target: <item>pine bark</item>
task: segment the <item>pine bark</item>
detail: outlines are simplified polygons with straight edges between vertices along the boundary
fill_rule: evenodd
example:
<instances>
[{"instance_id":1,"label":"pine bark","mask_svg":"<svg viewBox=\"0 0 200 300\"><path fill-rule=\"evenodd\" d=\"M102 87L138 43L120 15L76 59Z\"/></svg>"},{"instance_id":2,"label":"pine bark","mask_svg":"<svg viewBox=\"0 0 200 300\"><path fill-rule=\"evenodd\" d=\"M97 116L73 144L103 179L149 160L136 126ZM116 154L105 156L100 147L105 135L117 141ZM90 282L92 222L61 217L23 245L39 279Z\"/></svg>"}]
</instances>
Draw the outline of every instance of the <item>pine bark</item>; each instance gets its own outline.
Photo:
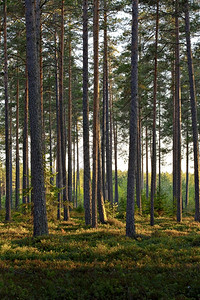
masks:
<instances>
[{"instance_id":1,"label":"pine bark","mask_svg":"<svg viewBox=\"0 0 200 300\"><path fill-rule=\"evenodd\" d=\"M17 210L19 206L19 196L20 178L19 160L19 75L18 66L17 69L17 81L16 98L16 171L15 188L15 209Z\"/></svg>"},{"instance_id":2,"label":"pine bark","mask_svg":"<svg viewBox=\"0 0 200 300\"><path fill-rule=\"evenodd\" d=\"M85 218L85 222L86 226L91 224L91 188L90 165L90 160L89 137L89 112L88 89L88 0L83 0L83 138L84 160L84 198Z\"/></svg>"},{"instance_id":3,"label":"pine bark","mask_svg":"<svg viewBox=\"0 0 200 300\"><path fill-rule=\"evenodd\" d=\"M77 160L76 163L77 167L76 174L76 207L78 207L78 200L80 196L80 175L79 158L79 136L78 125L78 121L76 121L76 148L77 146L76 153Z\"/></svg>"},{"instance_id":4,"label":"pine bark","mask_svg":"<svg viewBox=\"0 0 200 300\"><path fill-rule=\"evenodd\" d=\"M46 209L45 191L44 180L44 165L42 145L42 133L41 110L40 88L39 77L39 62L37 54L36 31L35 19L34 0L25 0L26 12L26 26L27 48L28 81L29 85L29 114L30 118L31 140L31 166L32 188L33 192L32 194L34 207L33 211L34 219L34 236L38 236L48 234L48 229Z\"/></svg>"},{"instance_id":5,"label":"pine bark","mask_svg":"<svg viewBox=\"0 0 200 300\"><path fill-rule=\"evenodd\" d=\"M107 25L107 0L104 0L104 59L103 74L104 92L103 90L104 95L106 110L106 176L107 186L108 196L108 200L112 205L113 203L113 197L112 176L112 136L111 125L112 123L110 122L111 116L111 108L110 110L111 104L111 100L110 98L109 100L108 79L108 46ZM111 94L110 97L111 98Z\"/></svg>"},{"instance_id":6,"label":"pine bark","mask_svg":"<svg viewBox=\"0 0 200 300\"><path fill-rule=\"evenodd\" d=\"M148 168L149 170L148 165L148 129L146 124L146 197L148 200L149 196L149 178L148 180L149 175L148 172L149 174Z\"/></svg>"},{"instance_id":7,"label":"pine bark","mask_svg":"<svg viewBox=\"0 0 200 300\"><path fill-rule=\"evenodd\" d=\"M115 203L118 203L119 202L118 185L118 171L117 156L118 156L117 153L117 122L113 120L113 125L114 141L114 150L115 166Z\"/></svg>"},{"instance_id":8,"label":"pine bark","mask_svg":"<svg viewBox=\"0 0 200 300\"><path fill-rule=\"evenodd\" d=\"M10 150L9 125L9 109L8 88L8 64L7 43L7 2L8 1L4 0L3 6L4 12L3 28L4 34L4 83L5 103L5 139L6 159L6 203L5 201L6 213L5 220L10 222L11 218L11 205L10 184Z\"/></svg>"},{"instance_id":9,"label":"pine bark","mask_svg":"<svg viewBox=\"0 0 200 300\"><path fill-rule=\"evenodd\" d=\"M137 147L137 131L138 109L138 0L132 0L132 34L131 57L131 96L130 119L130 131L129 154L128 176L127 189L127 201L126 224L126 235L129 237L135 237L136 233L135 232L134 204L135 192L135 179L136 169Z\"/></svg>"},{"instance_id":10,"label":"pine bark","mask_svg":"<svg viewBox=\"0 0 200 300\"><path fill-rule=\"evenodd\" d=\"M107 220L107 218L105 208L102 192L102 175L101 158L101 154L100 137L100 131L99 134L99 139L98 156L98 170L97 191L97 197L98 207L99 219L102 224L106 224Z\"/></svg>"},{"instance_id":11,"label":"pine bark","mask_svg":"<svg viewBox=\"0 0 200 300\"><path fill-rule=\"evenodd\" d=\"M23 137L23 198L22 200L23 204L24 204L28 203L28 199L27 195L28 191L28 78L27 61L26 63L26 72L25 70L26 78L25 94L24 109L24 118Z\"/></svg>"},{"instance_id":12,"label":"pine bark","mask_svg":"<svg viewBox=\"0 0 200 300\"><path fill-rule=\"evenodd\" d=\"M181 168L181 100L180 79L180 63L179 42L179 5L178 0L176 0L175 3L175 33L176 37L175 52L175 90L176 112L176 126L177 130L176 131L176 167L177 171L176 172L176 190L177 210L177 222L181 222L182 220L182 189Z\"/></svg>"},{"instance_id":13,"label":"pine bark","mask_svg":"<svg viewBox=\"0 0 200 300\"><path fill-rule=\"evenodd\" d=\"M59 95L58 76L58 67L57 48L57 34L55 29L54 38L54 42L55 50L54 54L55 72L55 87L56 107L56 129L57 133L56 148L56 174L57 172L56 179L56 185L59 190L58 192L57 205L57 219L60 220L61 218L61 201L62 191L61 193L62 185L62 172L61 153L61 147L60 128L60 119L59 102L59 98L58 93Z\"/></svg>"},{"instance_id":14,"label":"pine bark","mask_svg":"<svg viewBox=\"0 0 200 300\"><path fill-rule=\"evenodd\" d=\"M151 185L151 204L150 221L150 225L153 226L154 224L154 199L156 191L156 112L157 92L157 61L158 43L158 39L159 19L159 0L157 0L157 4L156 23L155 44L155 53L154 64L155 62L154 69L154 82L153 101L153 133L152 152L152 160Z\"/></svg>"},{"instance_id":15,"label":"pine bark","mask_svg":"<svg viewBox=\"0 0 200 300\"><path fill-rule=\"evenodd\" d=\"M71 38L70 34L71 34L69 31L69 56L68 73L69 77L68 84L68 201L71 202L72 202L72 175L73 177L72 170L72 85L72 80L71 61Z\"/></svg>"},{"instance_id":16,"label":"pine bark","mask_svg":"<svg viewBox=\"0 0 200 300\"><path fill-rule=\"evenodd\" d=\"M99 124L99 69L98 71L99 62L98 64L99 48L99 0L94 0L93 5L94 3L94 7L93 30L93 34L94 68L94 87L93 110L93 169L92 192L92 227L95 228L97 227L97 191L98 169L98 158L99 132L98 128Z\"/></svg>"},{"instance_id":17,"label":"pine bark","mask_svg":"<svg viewBox=\"0 0 200 300\"><path fill-rule=\"evenodd\" d=\"M189 148L188 133L188 127L187 129L186 144L186 190L185 203L185 207L187 208L189 201Z\"/></svg>"},{"instance_id":18,"label":"pine bark","mask_svg":"<svg viewBox=\"0 0 200 300\"><path fill-rule=\"evenodd\" d=\"M64 89L63 85L64 77L64 0L62 0L61 5L61 25L60 46L60 54L59 75L59 116L60 130L61 152L62 174L62 191L63 195L64 215L64 220L66 221L70 219L68 200L73 200L70 198L69 189L68 192L68 196L67 193L67 187L66 166L66 133L64 123ZM69 188L69 181L68 183L68 190Z\"/></svg>"},{"instance_id":19,"label":"pine bark","mask_svg":"<svg viewBox=\"0 0 200 300\"><path fill-rule=\"evenodd\" d=\"M197 115L196 93L195 88L194 71L193 67L192 54L191 46L190 29L189 8L188 0L185 0L185 29L186 35L187 51L188 71L189 75L190 91L190 97L191 109L192 119L193 141L194 163L195 186L195 221L200 221L200 213L199 208L200 210L199 195L199 149L198 136Z\"/></svg>"},{"instance_id":20,"label":"pine bark","mask_svg":"<svg viewBox=\"0 0 200 300\"><path fill-rule=\"evenodd\" d=\"M141 194L141 126L140 107L139 109L139 114L137 128L137 163L136 180L136 201L139 211L140 215L142 212Z\"/></svg>"}]
</instances>

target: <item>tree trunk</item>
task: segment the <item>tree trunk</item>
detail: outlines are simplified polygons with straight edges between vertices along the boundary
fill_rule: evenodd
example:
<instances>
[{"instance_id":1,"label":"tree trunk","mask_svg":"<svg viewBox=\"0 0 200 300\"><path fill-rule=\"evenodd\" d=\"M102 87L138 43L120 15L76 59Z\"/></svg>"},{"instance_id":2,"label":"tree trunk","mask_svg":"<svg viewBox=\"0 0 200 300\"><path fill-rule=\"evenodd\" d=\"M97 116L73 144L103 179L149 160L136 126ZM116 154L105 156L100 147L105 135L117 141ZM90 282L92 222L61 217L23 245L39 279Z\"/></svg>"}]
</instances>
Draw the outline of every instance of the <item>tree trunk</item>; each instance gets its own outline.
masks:
<instances>
[{"instance_id":1,"label":"tree trunk","mask_svg":"<svg viewBox=\"0 0 200 300\"><path fill-rule=\"evenodd\" d=\"M148 129L146 124L146 197L148 200L149 196L149 184L148 175L149 177L148 170Z\"/></svg>"},{"instance_id":2,"label":"tree trunk","mask_svg":"<svg viewBox=\"0 0 200 300\"><path fill-rule=\"evenodd\" d=\"M182 189L181 168L181 101L180 80L180 64L179 43L179 16L178 18L179 11L179 7L178 0L176 0L175 3L175 31L176 35L175 56L175 90L176 112L176 126L177 130L176 143L176 153L177 151L176 160L176 167L177 171L176 172L176 189L177 209L177 221L180 222L182 221Z\"/></svg>"},{"instance_id":3,"label":"tree trunk","mask_svg":"<svg viewBox=\"0 0 200 300\"><path fill-rule=\"evenodd\" d=\"M67 187L66 166L66 133L64 123L64 100L63 93L64 67L64 0L62 0L61 5L61 25L60 46L60 63L59 68L60 66L59 73L59 107L60 129L61 150L62 172L62 185L64 212L64 219L65 221L69 220L70 216L69 215L69 207L67 201L71 201L71 195L68 191L68 197L69 197L67 200ZM68 185L68 190L69 192L69 187Z\"/></svg>"},{"instance_id":4,"label":"tree trunk","mask_svg":"<svg viewBox=\"0 0 200 300\"><path fill-rule=\"evenodd\" d=\"M24 118L23 137L23 197L22 201L24 205L25 204L28 203L28 199L27 195L28 191L28 78L27 61L26 63L26 72L25 70L26 78L25 94L24 113Z\"/></svg>"},{"instance_id":5,"label":"tree trunk","mask_svg":"<svg viewBox=\"0 0 200 300\"><path fill-rule=\"evenodd\" d=\"M71 78L72 74L71 73L71 38L70 34L71 34L69 31L69 59L68 68L69 78L68 85L69 83L68 90L68 201L71 202L72 202L72 92L71 83L72 85Z\"/></svg>"},{"instance_id":6,"label":"tree trunk","mask_svg":"<svg viewBox=\"0 0 200 300\"><path fill-rule=\"evenodd\" d=\"M155 44L155 56L154 61L155 59L154 74L154 82L153 101L153 134L152 153L152 163L151 184L151 212L150 225L153 226L154 224L154 199L156 191L156 112L157 92L157 61L158 43L159 15L159 0L157 0L157 4L156 23Z\"/></svg>"},{"instance_id":7,"label":"tree trunk","mask_svg":"<svg viewBox=\"0 0 200 300\"><path fill-rule=\"evenodd\" d=\"M10 178L10 193L11 205L11 209L13 208L13 204L12 197L13 193L12 186L12 180L13 176L12 169L12 154L13 156L12 151L12 99L10 102L9 112L10 124L9 128L10 144L9 149L10 157L9 162L10 160L10 176L9 174Z\"/></svg>"},{"instance_id":8,"label":"tree trunk","mask_svg":"<svg viewBox=\"0 0 200 300\"><path fill-rule=\"evenodd\" d=\"M109 166L110 188L110 202L113 206L113 186L112 171L112 167L113 149L113 136L112 119L113 103L112 86L112 82L110 79L110 87L109 85L110 93L110 99L109 103L110 107L109 106L110 115L109 113L110 129L110 141L109 146L110 150L109 161ZM111 72L109 69L109 73Z\"/></svg>"},{"instance_id":9,"label":"tree trunk","mask_svg":"<svg viewBox=\"0 0 200 300\"><path fill-rule=\"evenodd\" d=\"M118 173L117 156L117 122L113 120L113 125L114 141L114 150L115 166L115 203L117 203L117 205L119 201L118 188Z\"/></svg>"},{"instance_id":10,"label":"tree trunk","mask_svg":"<svg viewBox=\"0 0 200 300\"><path fill-rule=\"evenodd\" d=\"M95 228L97 227L97 190L98 170L98 158L99 132L98 128L99 124L99 69L98 71L99 62L98 64L99 48L99 0L94 0L94 9L93 30L93 38L94 60L94 91L93 112L93 170L92 191L92 227Z\"/></svg>"},{"instance_id":11,"label":"tree trunk","mask_svg":"<svg viewBox=\"0 0 200 300\"><path fill-rule=\"evenodd\" d=\"M76 152L77 158L77 164L76 179L76 207L78 207L78 200L80 196L80 173L79 169L80 171L79 164L79 139L78 124L78 119L76 122L76 138L77 154Z\"/></svg>"},{"instance_id":12,"label":"tree trunk","mask_svg":"<svg viewBox=\"0 0 200 300\"><path fill-rule=\"evenodd\" d=\"M89 114L88 91L88 0L83 0L83 133L84 167L84 197L85 219L85 224L90 226L91 222L91 192L90 161L89 138Z\"/></svg>"},{"instance_id":13,"label":"tree trunk","mask_svg":"<svg viewBox=\"0 0 200 300\"><path fill-rule=\"evenodd\" d=\"M176 163L177 162L176 157L177 153L176 148L176 138L177 134L176 133L177 129L176 122L177 122L176 117L176 109L175 92L175 59L173 60L172 71L172 88L173 106L173 215L174 213L176 202L176 170L177 172Z\"/></svg>"},{"instance_id":14,"label":"tree trunk","mask_svg":"<svg viewBox=\"0 0 200 300\"><path fill-rule=\"evenodd\" d=\"M159 102L159 121L158 128L159 134L158 149L158 170L159 168L158 173L159 171L158 180L158 186L159 194L160 196L161 190L161 128L160 124L161 120L160 115L161 114L160 107L160 99Z\"/></svg>"},{"instance_id":15,"label":"tree trunk","mask_svg":"<svg viewBox=\"0 0 200 300\"><path fill-rule=\"evenodd\" d=\"M17 68L17 82L16 99L16 173L15 190L15 209L17 210L19 206L19 193L20 177L19 160L19 76L18 65Z\"/></svg>"},{"instance_id":16,"label":"tree trunk","mask_svg":"<svg viewBox=\"0 0 200 300\"><path fill-rule=\"evenodd\" d=\"M75 167L76 169L75 162L75 155L76 155L75 151L76 143L75 139L75 135L74 133L73 144L73 160L72 158L73 162L73 173L72 171L73 175L73 194L72 192L73 198L73 204L76 209L76 174Z\"/></svg>"},{"instance_id":17,"label":"tree trunk","mask_svg":"<svg viewBox=\"0 0 200 300\"><path fill-rule=\"evenodd\" d=\"M62 185L62 172L61 153L61 147L60 128L60 111L58 95L59 94L58 87L58 68L57 49L57 41L56 43L57 38L56 29L55 32L54 40L55 48L55 52L54 56L55 64L55 86L56 106L56 120L57 140L57 150L56 157L57 161L56 168L57 175L56 176L56 185L59 190L58 193L57 213L57 219L60 220L61 218L61 199L62 191L61 193Z\"/></svg>"},{"instance_id":18,"label":"tree trunk","mask_svg":"<svg viewBox=\"0 0 200 300\"><path fill-rule=\"evenodd\" d=\"M8 85L8 65L7 44L7 2L8 1L4 0L4 8L3 6L4 12L4 19L3 23L4 37L4 82L5 102L5 139L6 159L6 201L5 205L6 209L6 213L5 220L10 222L11 218L11 205L10 184L10 150L9 148L10 144L9 137L9 112Z\"/></svg>"},{"instance_id":19,"label":"tree trunk","mask_svg":"<svg viewBox=\"0 0 200 300\"><path fill-rule=\"evenodd\" d=\"M188 127L187 129L186 144L186 192L185 203L185 207L187 208L189 201L189 147L188 132Z\"/></svg>"},{"instance_id":20,"label":"tree trunk","mask_svg":"<svg viewBox=\"0 0 200 300\"><path fill-rule=\"evenodd\" d=\"M141 126L140 111L140 107L139 110L139 114L137 128L137 163L136 180L136 201L139 211L140 215L142 212L141 194Z\"/></svg>"},{"instance_id":21,"label":"tree trunk","mask_svg":"<svg viewBox=\"0 0 200 300\"><path fill-rule=\"evenodd\" d=\"M192 54L191 46L190 31L189 9L188 0L185 0L185 30L186 34L187 50L188 71L189 75L190 91L190 99L191 107L192 121L193 137L193 141L194 163L195 185L195 221L200 221L200 214L199 207L200 209L199 196L199 150L198 137L197 116L196 94L195 88L194 71L193 69Z\"/></svg>"},{"instance_id":22,"label":"tree trunk","mask_svg":"<svg viewBox=\"0 0 200 300\"><path fill-rule=\"evenodd\" d=\"M102 172L101 163L101 155L100 138L100 131L99 134L99 139L98 156L98 170L97 191L97 199L98 205L99 219L102 224L106 224L107 220L107 218L105 208L102 192L102 177L101 170Z\"/></svg>"},{"instance_id":23,"label":"tree trunk","mask_svg":"<svg viewBox=\"0 0 200 300\"><path fill-rule=\"evenodd\" d=\"M127 189L127 201L126 224L126 235L129 237L133 237L136 235L135 230L134 206L135 190L135 177L136 169L137 147L137 131L138 109L138 0L132 0L132 34L131 57L131 107L130 114L130 131L129 154L128 176Z\"/></svg>"},{"instance_id":24,"label":"tree trunk","mask_svg":"<svg viewBox=\"0 0 200 300\"><path fill-rule=\"evenodd\" d=\"M49 74L49 151L50 167L50 184L53 185L54 178L53 175L53 165L52 144L52 125L51 112L52 114L51 109L51 89L50 76L50 72Z\"/></svg>"},{"instance_id":25,"label":"tree trunk","mask_svg":"<svg viewBox=\"0 0 200 300\"><path fill-rule=\"evenodd\" d=\"M46 210L45 192L44 179L44 164L42 146L42 133L41 110L40 92L39 75L39 63L37 55L36 30L35 21L34 0L25 0L26 12L26 25L27 47L27 58L28 72L29 94L29 114L30 118L31 140L31 167L32 187L33 193L32 193L34 208L34 236L38 236L48 234L48 230Z\"/></svg>"},{"instance_id":26,"label":"tree trunk","mask_svg":"<svg viewBox=\"0 0 200 300\"><path fill-rule=\"evenodd\" d=\"M111 169L110 164L111 160L110 155L111 157L110 140L110 129L109 110L109 102L108 83L108 60L107 31L107 0L104 0L104 57L103 74L104 78L103 79L104 83L103 88L104 86L104 95L106 106L106 176L107 186L108 196L108 200L112 205L112 198L111 200L112 195L111 188L112 190L111 181L112 176L110 172Z\"/></svg>"}]
</instances>

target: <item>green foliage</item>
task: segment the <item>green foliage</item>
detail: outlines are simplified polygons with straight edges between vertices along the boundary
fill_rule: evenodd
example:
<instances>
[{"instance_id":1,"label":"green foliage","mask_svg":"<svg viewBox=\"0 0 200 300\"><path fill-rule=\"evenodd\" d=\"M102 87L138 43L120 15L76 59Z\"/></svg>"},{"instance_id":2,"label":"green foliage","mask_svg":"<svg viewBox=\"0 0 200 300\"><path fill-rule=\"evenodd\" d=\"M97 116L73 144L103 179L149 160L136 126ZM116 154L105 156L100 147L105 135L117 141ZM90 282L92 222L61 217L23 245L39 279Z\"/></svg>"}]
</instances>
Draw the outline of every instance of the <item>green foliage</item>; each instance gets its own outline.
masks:
<instances>
[{"instance_id":1,"label":"green foliage","mask_svg":"<svg viewBox=\"0 0 200 300\"><path fill-rule=\"evenodd\" d=\"M13 214L14 223L3 223L4 216L0 214L0 266L1 270L0 279L0 291L1 299L68 299L72 300L101 299L165 299L198 299L200 292L199 285L200 275L199 271L200 241L198 234L200 227L199 223L194 222L192 218L188 217L184 219L182 224L178 224L170 218L158 217L155 226L151 227L146 217L136 216L136 227L138 235L137 239L128 239L125 235L125 226L122 222L103 225L99 225L98 229L94 229L83 226L83 215L80 219L81 214L73 210L71 222L49 222L50 236L32 238L32 226L28 215L24 216L18 212Z\"/></svg>"},{"instance_id":2,"label":"green foliage","mask_svg":"<svg viewBox=\"0 0 200 300\"><path fill-rule=\"evenodd\" d=\"M105 206L106 214L108 218L113 218L117 217L118 211L118 205L119 204L115 203L113 205L108 201L106 199L105 204Z\"/></svg>"}]
</instances>

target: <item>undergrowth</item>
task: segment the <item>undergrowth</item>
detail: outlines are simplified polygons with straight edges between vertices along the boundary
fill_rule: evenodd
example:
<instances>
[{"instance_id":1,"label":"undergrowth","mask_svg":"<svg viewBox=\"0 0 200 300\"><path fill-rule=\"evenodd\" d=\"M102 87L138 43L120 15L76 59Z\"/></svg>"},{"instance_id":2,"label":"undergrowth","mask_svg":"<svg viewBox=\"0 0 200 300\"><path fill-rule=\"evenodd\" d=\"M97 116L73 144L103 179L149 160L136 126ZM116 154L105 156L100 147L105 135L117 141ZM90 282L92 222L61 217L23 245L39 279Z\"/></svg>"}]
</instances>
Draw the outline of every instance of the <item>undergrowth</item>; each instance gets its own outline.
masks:
<instances>
[{"instance_id":1,"label":"undergrowth","mask_svg":"<svg viewBox=\"0 0 200 300\"><path fill-rule=\"evenodd\" d=\"M28 215L24 216L18 213L13 216L13 222L5 223L2 215L0 222L0 299L65 299L69 300L82 299L177 299L200 299L200 224L193 221L193 218L185 217L183 223L179 224L171 218L157 217L155 227L149 226L149 216L136 216L136 230L138 235L137 239L130 239L125 236L125 223L112 217L112 211L107 225L99 225L97 230L84 225L84 218L82 210L71 211L72 217L69 222L59 221L49 222L49 236L33 238L31 219Z\"/></svg>"}]
</instances>

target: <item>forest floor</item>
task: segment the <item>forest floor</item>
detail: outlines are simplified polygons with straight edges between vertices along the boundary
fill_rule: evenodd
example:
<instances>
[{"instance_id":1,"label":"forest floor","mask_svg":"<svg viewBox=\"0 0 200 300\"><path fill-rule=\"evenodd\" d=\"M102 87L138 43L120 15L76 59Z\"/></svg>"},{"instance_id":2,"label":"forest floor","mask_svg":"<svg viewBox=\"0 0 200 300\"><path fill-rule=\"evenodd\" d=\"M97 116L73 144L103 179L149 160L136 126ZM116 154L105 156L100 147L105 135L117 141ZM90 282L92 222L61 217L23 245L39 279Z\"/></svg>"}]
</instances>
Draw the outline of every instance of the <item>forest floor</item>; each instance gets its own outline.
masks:
<instances>
[{"instance_id":1,"label":"forest floor","mask_svg":"<svg viewBox=\"0 0 200 300\"><path fill-rule=\"evenodd\" d=\"M0 223L0 299L38 299L63 299L72 300L81 299L90 300L100 299L104 300L109 299L164 299L168 300L175 299L179 300L186 299L200 299L200 224L193 221L193 217L185 217L183 222L179 224L174 220L164 217L156 219L156 224L153 228L149 226L149 218L141 217L136 217L136 229L139 237L135 240L125 237L125 224L116 220L111 220L105 225L100 225L98 229L94 229L84 226L84 219L82 214L75 212L70 222L49 222L50 236L33 238L31 220L19 214L14 215L12 223L5 223L2 216Z\"/></svg>"}]
</instances>

